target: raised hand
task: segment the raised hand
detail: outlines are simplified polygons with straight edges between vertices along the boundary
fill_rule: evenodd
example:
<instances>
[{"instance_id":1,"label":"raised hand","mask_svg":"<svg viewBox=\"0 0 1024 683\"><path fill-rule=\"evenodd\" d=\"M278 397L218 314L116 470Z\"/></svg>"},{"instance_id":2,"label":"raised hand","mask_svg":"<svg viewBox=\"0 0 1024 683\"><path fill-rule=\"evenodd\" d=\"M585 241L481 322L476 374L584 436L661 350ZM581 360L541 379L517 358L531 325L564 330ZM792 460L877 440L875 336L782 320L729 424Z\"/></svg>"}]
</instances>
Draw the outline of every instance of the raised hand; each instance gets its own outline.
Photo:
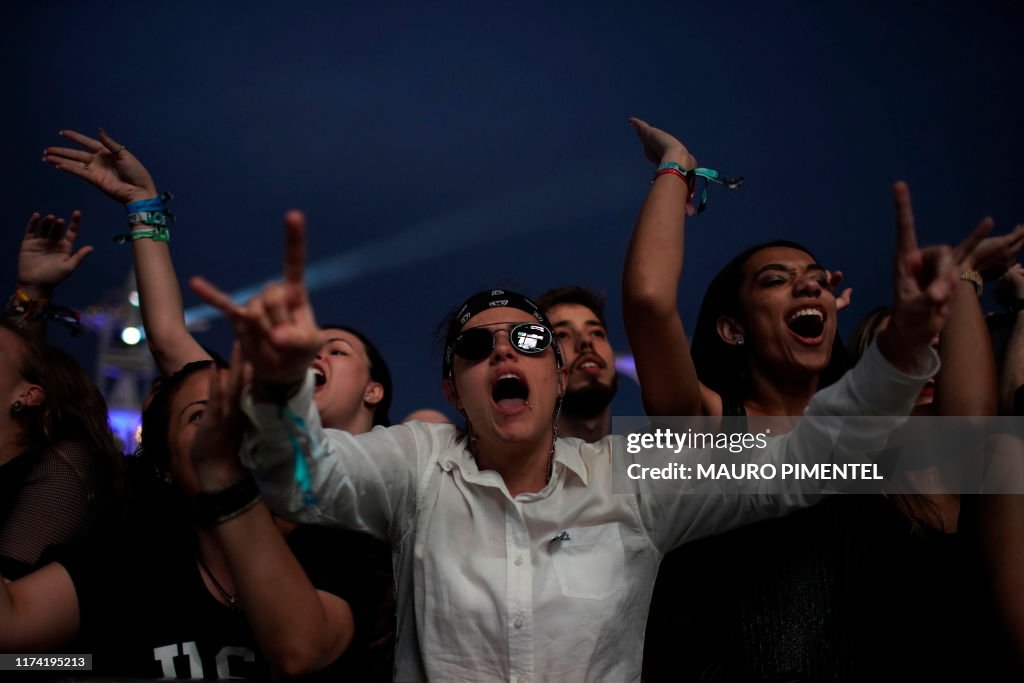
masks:
<instances>
[{"instance_id":1,"label":"raised hand","mask_svg":"<svg viewBox=\"0 0 1024 683\"><path fill-rule=\"evenodd\" d=\"M969 257L970 268L980 272L987 281L998 279L1016 262L1017 256L1024 244L1024 225L1017 225L1013 231L1005 235L987 237L978 243Z\"/></svg>"},{"instance_id":2,"label":"raised hand","mask_svg":"<svg viewBox=\"0 0 1024 683\"><path fill-rule=\"evenodd\" d=\"M676 138L670 134L652 126L639 118L631 117L629 122L635 129L644 151L645 156L651 163L658 164L668 161L676 162L686 170L690 170L697 167L697 162L684 145Z\"/></svg>"},{"instance_id":3,"label":"raised hand","mask_svg":"<svg viewBox=\"0 0 1024 683\"><path fill-rule=\"evenodd\" d=\"M100 128L98 140L71 130L60 130L60 135L78 144L82 149L59 147L48 147L44 152L43 161L52 164L61 170L84 179L98 188L117 201L124 204L156 197L158 193L152 177L138 159L128 151L126 147L112 139Z\"/></svg>"},{"instance_id":4,"label":"raised hand","mask_svg":"<svg viewBox=\"0 0 1024 683\"><path fill-rule=\"evenodd\" d=\"M907 358L919 349L929 345L933 337L942 330L948 317L950 296L975 247L992 230L992 219L986 218L955 248L943 245L922 249L918 247L915 231L915 225L909 190L905 182L900 181L893 186L893 195L897 218L897 244L894 267L894 292L891 321L886 331L891 331L886 340L889 351ZM891 361L897 360L886 351Z\"/></svg>"},{"instance_id":5,"label":"raised hand","mask_svg":"<svg viewBox=\"0 0 1024 683\"><path fill-rule=\"evenodd\" d=\"M74 252L74 243L80 229L81 213L76 210L71 215L70 224L51 215L41 218L39 213L33 213L28 222L18 255L18 282L20 286L35 288L41 293L48 292L73 273L84 260L93 250L93 246L84 246Z\"/></svg>"},{"instance_id":6,"label":"raised hand","mask_svg":"<svg viewBox=\"0 0 1024 683\"><path fill-rule=\"evenodd\" d=\"M1008 308L1017 302L1024 300L1024 266L1018 263L1012 266L1001 276L996 285L995 294L996 300L1003 306Z\"/></svg>"},{"instance_id":7,"label":"raised hand","mask_svg":"<svg viewBox=\"0 0 1024 683\"><path fill-rule=\"evenodd\" d=\"M243 306L236 305L228 295L200 276L192 278L189 285L203 300L221 311L231 320L239 340L243 357L253 366L253 379L267 387L286 388L296 385L304 379L309 366L322 344L323 335L317 325L304 282L305 244L305 218L300 211L290 211L285 217L286 239L284 263L284 281L270 284Z\"/></svg>"},{"instance_id":8,"label":"raised hand","mask_svg":"<svg viewBox=\"0 0 1024 683\"><path fill-rule=\"evenodd\" d=\"M842 271L826 271L830 291L835 295L837 312L846 308L852 303L852 288L846 288L840 292L838 288L844 277Z\"/></svg>"},{"instance_id":9,"label":"raised hand","mask_svg":"<svg viewBox=\"0 0 1024 683\"><path fill-rule=\"evenodd\" d=\"M216 490L235 482L243 470L238 456L244 427L244 421L239 404L241 394L252 368L242 362L239 344L233 346L230 369L225 371L212 366L210 373L209 396L192 445L191 454L192 463L203 490Z\"/></svg>"}]
</instances>

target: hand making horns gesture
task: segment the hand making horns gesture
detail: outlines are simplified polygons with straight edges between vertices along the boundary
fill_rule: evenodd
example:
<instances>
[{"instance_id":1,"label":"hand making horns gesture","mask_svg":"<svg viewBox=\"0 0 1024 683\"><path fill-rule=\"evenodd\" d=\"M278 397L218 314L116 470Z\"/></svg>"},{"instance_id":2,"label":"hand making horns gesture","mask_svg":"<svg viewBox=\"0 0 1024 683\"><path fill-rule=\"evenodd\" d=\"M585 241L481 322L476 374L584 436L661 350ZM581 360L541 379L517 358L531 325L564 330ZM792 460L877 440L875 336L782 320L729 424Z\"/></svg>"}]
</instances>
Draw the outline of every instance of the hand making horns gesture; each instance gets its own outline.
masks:
<instances>
[{"instance_id":1,"label":"hand making horns gesture","mask_svg":"<svg viewBox=\"0 0 1024 683\"><path fill-rule=\"evenodd\" d=\"M192 278L189 285L204 301L223 312L233 324L244 359L253 366L253 378L256 383L275 389L293 388L302 382L311 363L322 344L323 335L316 322L304 281L305 250L305 217L300 211L292 210L285 215L286 237L284 263L284 281L267 284L262 291L243 305L238 305L225 293L201 276Z\"/></svg>"},{"instance_id":2,"label":"hand making horns gesture","mask_svg":"<svg viewBox=\"0 0 1024 683\"><path fill-rule=\"evenodd\" d=\"M978 243L992 230L993 221L986 217L955 249L944 244L920 249L916 239L914 218L908 185L901 181L892 186L896 214L897 242L894 264L892 317L888 329L893 331L889 342L899 339L897 344L890 344L886 355L894 361L912 351L930 344L932 339L942 330L948 317L950 296ZM900 351L896 345L904 345L905 350Z\"/></svg>"}]
</instances>

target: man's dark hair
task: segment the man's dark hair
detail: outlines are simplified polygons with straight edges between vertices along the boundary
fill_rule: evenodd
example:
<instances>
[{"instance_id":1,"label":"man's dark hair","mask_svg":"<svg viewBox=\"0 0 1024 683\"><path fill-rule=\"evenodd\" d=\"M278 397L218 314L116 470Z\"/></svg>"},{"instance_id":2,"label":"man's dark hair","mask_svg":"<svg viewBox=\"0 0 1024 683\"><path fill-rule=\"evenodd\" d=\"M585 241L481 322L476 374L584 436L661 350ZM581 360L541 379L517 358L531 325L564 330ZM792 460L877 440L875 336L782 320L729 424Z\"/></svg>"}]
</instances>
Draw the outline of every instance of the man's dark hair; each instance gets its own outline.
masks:
<instances>
[{"instance_id":1,"label":"man's dark hair","mask_svg":"<svg viewBox=\"0 0 1024 683\"><path fill-rule=\"evenodd\" d=\"M594 313L602 326L607 326L604 313L605 299L603 293L584 287L574 285L570 286L550 289L540 295L537 301L540 308L546 314L554 307L558 305L580 305L586 307Z\"/></svg>"}]
</instances>

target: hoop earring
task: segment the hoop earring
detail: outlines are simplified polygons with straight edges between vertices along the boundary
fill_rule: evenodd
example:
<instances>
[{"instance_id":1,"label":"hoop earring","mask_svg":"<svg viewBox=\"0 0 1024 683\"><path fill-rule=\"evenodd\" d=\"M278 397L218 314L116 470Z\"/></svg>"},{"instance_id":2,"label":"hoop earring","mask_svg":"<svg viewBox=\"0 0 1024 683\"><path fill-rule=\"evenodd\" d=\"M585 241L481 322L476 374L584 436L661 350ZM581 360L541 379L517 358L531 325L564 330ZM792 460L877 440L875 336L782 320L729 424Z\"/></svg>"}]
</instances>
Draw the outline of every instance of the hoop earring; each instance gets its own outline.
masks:
<instances>
[{"instance_id":1,"label":"hoop earring","mask_svg":"<svg viewBox=\"0 0 1024 683\"><path fill-rule=\"evenodd\" d=\"M742 336L738 336L736 342L737 346L743 346L744 344L744 339Z\"/></svg>"}]
</instances>

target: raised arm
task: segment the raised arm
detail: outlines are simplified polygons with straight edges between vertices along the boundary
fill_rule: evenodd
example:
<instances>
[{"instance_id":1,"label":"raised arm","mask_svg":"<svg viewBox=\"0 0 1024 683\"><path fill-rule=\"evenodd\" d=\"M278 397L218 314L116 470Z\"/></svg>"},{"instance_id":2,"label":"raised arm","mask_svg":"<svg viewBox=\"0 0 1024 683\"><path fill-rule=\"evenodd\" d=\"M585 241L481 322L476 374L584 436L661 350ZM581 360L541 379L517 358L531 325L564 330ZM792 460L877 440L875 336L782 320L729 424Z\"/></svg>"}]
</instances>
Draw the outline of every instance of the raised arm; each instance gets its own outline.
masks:
<instances>
[{"instance_id":1,"label":"raised arm","mask_svg":"<svg viewBox=\"0 0 1024 683\"><path fill-rule=\"evenodd\" d=\"M991 229L991 222L984 221L956 247L936 246L922 249L918 245L909 189L901 180L893 186L894 207L896 212L897 242L894 263L892 312L889 325L878 334L878 347L891 364L909 374L920 374L922 359L921 348L929 345L947 324L950 314L950 300L973 251Z\"/></svg>"},{"instance_id":2,"label":"raised arm","mask_svg":"<svg viewBox=\"0 0 1024 683\"><path fill-rule=\"evenodd\" d=\"M75 210L69 222L51 215L41 218L39 213L34 213L29 220L19 249L18 262L17 289L14 296L13 307L19 309L19 313L9 309L8 314L15 322L35 336L43 337L42 313L52 300L56 287L74 272L94 249L89 245L74 251L74 244L81 225L81 213Z\"/></svg>"},{"instance_id":3,"label":"raised arm","mask_svg":"<svg viewBox=\"0 0 1024 683\"><path fill-rule=\"evenodd\" d=\"M678 308L677 295L683 266L685 223L690 195L688 182L672 172L656 177L638 218L628 249L623 277L623 313L626 330L633 353L646 412L653 416L721 414L721 398L699 382ZM630 122L635 128L647 159L655 164L674 163L686 171L697 167L696 161L683 144L669 134L633 117Z\"/></svg>"},{"instance_id":4,"label":"raised arm","mask_svg":"<svg viewBox=\"0 0 1024 683\"><path fill-rule=\"evenodd\" d=\"M299 211L291 211L286 217L285 280L268 286L242 307L234 303L230 297L202 278L194 278L190 285L206 302L222 311L231 321L239 339L243 357L253 365L253 380L242 402L250 419L242 450L243 462L256 472L263 493L274 510L295 521L331 524L389 539L411 515L419 454L429 452L430 429L423 426L400 426L356 436L322 428L313 398L311 362L322 345L323 333L318 329L303 279L305 252L305 219Z\"/></svg>"},{"instance_id":5,"label":"raised arm","mask_svg":"<svg viewBox=\"0 0 1024 683\"><path fill-rule=\"evenodd\" d=\"M154 233L138 211L130 211L129 215L139 217L130 224L131 239L141 311L149 348L162 374L169 375L192 361L211 358L190 334L185 324L181 292L171 259L168 241L140 236ZM136 202L157 199L159 195L150 173L133 154L100 129L99 140L65 129L60 134L83 148L50 147L46 150L44 160L62 170L85 180L127 207Z\"/></svg>"},{"instance_id":6,"label":"raised arm","mask_svg":"<svg viewBox=\"0 0 1024 683\"><path fill-rule=\"evenodd\" d=\"M952 293L949 319L940 337L939 352L943 368L936 379L935 409L938 415L959 416L989 416L998 414L998 392L995 361L991 342L980 301L980 283L965 278L997 277L1005 271L1007 263L1013 261L1024 237L1024 229L1004 235L985 238L979 243L964 263L964 274ZM982 222L991 227L992 221L987 218Z\"/></svg>"},{"instance_id":7,"label":"raised arm","mask_svg":"<svg viewBox=\"0 0 1024 683\"><path fill-rule=\"evenodd\" d=\"M970 253L991 226L984 222L956 248L941 246L922 249L917 246L909 192L904 182L895 184L894 197L897 213L897 246L893 274L894 290L891 322L856 366L831 386L814 395L805 414L792 431L752 454L752 462L773 464L863 461L854 458L882 450L891 432L902 424L925 382L938 370L939 364L930 344L949 319L949 301ZM679 482L669 481L667 488L652 484L640 500L644 523L665 551L689 540L761 519L785 514L819 500L814 482L785 490L778 479L725 484L731 489L713 488L700 505L691 505L693 498L679 495ZM836 422L834 418L865 416L874 418L866 421ZM738 490L756 495L725 495Z\"/></svg>"},{"instance_id":8,"label":"raised arm","mask_svg":"<svg viewBox=\"0 0 1024 683\"><path fill-rule=\"evenodd\" d=\"M342 598L331 593L316 590L274 523L267 507L260 502L227 519L200 520L214 525L213 534L223 551L238 590L241 604L261 650L273 667L289 677L322 669L340 656L351 642L355 628L352 610ZM211 369L209 399L192 447L192 458L200 488L207 500L217 500L230 487L248 476L238 458L244 419L239 407L242 384L242 363L236 346L229 373Z\"/></svg>"},{"instance_id":9,"label":"raised arm","mask_svg":"<svg viewBox=\"0 0 1024 683\"><path fill-rule=\"evenodd\" d=\"M1020 415L1016 399L1017 393L1024 385L1024 315L1020 312L1024 311L1024 266L1015 263L1000 279L996 289L997 298L1010 312L1013 320L1005 352L1000 380L999 394L1001 413L1009 415Z\"/></svg>"}]
</instances>

